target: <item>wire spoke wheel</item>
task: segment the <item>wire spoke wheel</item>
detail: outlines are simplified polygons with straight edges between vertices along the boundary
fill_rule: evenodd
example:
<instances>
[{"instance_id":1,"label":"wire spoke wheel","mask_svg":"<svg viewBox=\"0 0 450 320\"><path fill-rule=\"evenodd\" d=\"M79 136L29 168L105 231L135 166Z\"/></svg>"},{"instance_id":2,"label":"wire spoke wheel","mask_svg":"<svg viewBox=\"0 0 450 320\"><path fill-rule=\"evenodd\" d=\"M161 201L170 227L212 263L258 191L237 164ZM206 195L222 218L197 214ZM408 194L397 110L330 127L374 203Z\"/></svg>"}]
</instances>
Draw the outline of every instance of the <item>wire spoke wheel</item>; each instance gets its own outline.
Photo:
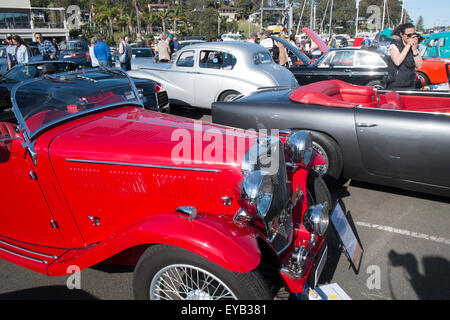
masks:
<instances>
[{"instance_id":1,"label":"wire spoke wheel","mask_svg":"<svg viewBox=\"0 0 450 320\"><path fill-rule=\"evenodd\" d=\"M149 296L151 300L237 300L236 295L222 281L212 274L205 270L191 265L178 264L167 266L158 271L153 278L150 285Z\"/></svg>"},{"instance_id":2,"label":"wire spoke wheel","mask_svg":"<svg viewBox=\"0 0 450 320\"><path fill-rule=\"evenodd\" d=\"M318 152L325 158L326 162L326 164L322 165L317 165L313 167L313 170L317 172L318 175L322 177L323 176L327 173L329 164L328 163L329 161L328 156L326 152L322 146L315 142L313 142L313 148Z\"/></svg>"}]
</instances>

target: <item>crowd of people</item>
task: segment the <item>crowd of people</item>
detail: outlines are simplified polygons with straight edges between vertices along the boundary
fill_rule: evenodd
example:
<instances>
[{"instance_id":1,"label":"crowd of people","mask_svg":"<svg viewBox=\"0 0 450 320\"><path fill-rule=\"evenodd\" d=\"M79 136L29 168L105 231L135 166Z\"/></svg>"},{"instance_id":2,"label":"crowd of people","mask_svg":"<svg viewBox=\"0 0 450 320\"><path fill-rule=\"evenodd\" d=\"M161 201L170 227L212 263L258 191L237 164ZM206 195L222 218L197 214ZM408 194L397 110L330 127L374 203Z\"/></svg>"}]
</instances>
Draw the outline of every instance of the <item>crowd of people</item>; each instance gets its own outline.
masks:
<instances>
[{"instance_id":1,"label":"crowd of people","mask_svg":"<svg viewBox=\"0 0 450 320\"><path fill-rule=\"evenodd\" d=\"M388 50L389 57L388 66L388 75L387 86L392 87L413 87L415 76L415 68L421 68L422 60L418 50L418 38L413 25L406 23L393 30L393 41ZM8 65L8 70L18 64L25 64L30 61L31 53L31 47L18 35L8 34L5 39L7 44L6 50ZM268 49L274 61L282 66L287 66L291 58L288 51L281 42L275 41L270 37L271 33L267 31L261 34L252 32L246 41L259 44ZM165 34L160 35L157 42L148 44L140 32L136 36L136 48L153 47L158 54L158 62L169 62L178 45L177 38L169 34L166 38ZM111 50L106 42L105 35L98 38L94 37L90 40L89 49L89 59L92 67L112 67L112 59ZM52 41L45 40L41 33L36 33L34 37L43 60L59 60L59 52L66 49L66 41L62 41L58 46L56 39ZM121 35L119 39L118 57L121 68L125 71L131 70L132 49L127 36ZM301 52L310 57L317 48L308 36L298 38L293 35L280 34L280 37L297 47ZM345 47L349 46L348 37L343 37L338 45L336 35L332 35L326 43L330 48ZM361 47L370 47L370 41L366 36L361 43ZM223 41L219 37L216 41Z\"/></svg>"}]
</instances>

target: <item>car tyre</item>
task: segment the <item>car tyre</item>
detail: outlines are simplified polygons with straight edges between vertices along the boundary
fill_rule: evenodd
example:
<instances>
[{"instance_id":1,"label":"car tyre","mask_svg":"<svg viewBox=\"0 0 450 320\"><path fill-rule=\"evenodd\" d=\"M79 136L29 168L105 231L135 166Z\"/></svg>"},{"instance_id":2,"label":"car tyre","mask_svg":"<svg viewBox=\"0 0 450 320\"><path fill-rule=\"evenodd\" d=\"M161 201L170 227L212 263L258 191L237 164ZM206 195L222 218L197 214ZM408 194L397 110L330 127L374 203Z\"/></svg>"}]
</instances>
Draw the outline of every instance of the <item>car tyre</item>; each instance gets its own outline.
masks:
<instances>
[{"instance_id":1,"label":"car tyre","mask_svg":"<svg viewBox=\"0 0 450 320\"><path fill-rule=\"evenodd\" d=\"M166 245L155 245L148 248L140 258L134 272L134 295L137 300L159 299L214 300L214 292L217 288L216 294L224 292L228 292L227 299L265 300L272 299L269 288L257 269L247 273L234 273L198 255L183 249ZM171 292L168 283L182 283L178 288L174 285ZM189 277L189 272L193 272L195 276ZM174 280L164 282L168 279ZM208 281L209 285L204 286Z\"/></svg>"},{"instance_id":2,"label":"car tyre","mask_svg":"<svg viewBox=\"0 0 450 320\"><path fill-rule=\"evenodd\" d=\"M385 89L385 86L384 86L382 81L376 80L372 81L371 81L366 84L366 86L371 86L376 88L377 89Z\"/></svg>"},{"instance_id":3,"label":"car tyre","mask_svg":"<svg viewBox=\"0 0 450 320\"><path fill-rule=\"evenodd\" d=\"M232 100L234 98L240 94L239 92L233 90L229 90L222 93L219 97L218 101L224 102L228 102Z\"/></svg>"},{"instance_id":4,"label":"car tyre","mask_svg":"<svg viewBox=\"0 0 450 320\"><path fill-rule=\"evenodd\" d=\"M312 138L313 144L313 148L323 156L327 161L327 165L321 166L315 166L314 169L318 174L319 176L323 176L325 180L331 183L338 183L341 177L343 166L343 158L341 149L335 140L325 134L318 132L311 131Z\"/></svg>"},{"instance_id":5,"label":"car tyre","mask_svg":"<svg viewBox=\"0 0 450 320\"><path fill-rule=\"evenodd\" d=\"M333 199L328 187L323 178L318 175L315 171L311 171L308 176L307 187L307 193L308 206L325 203L328 205L329 212L331 212L332 208L334 204Z\"/></svg>"},{"instance_id":6,"label":"car tyre","mask_svg":"<svg viewBox=\"0 0 450 320\"><path fill-rule=\"evenodd\" d=\"M422 72L417 72L417 75L418 81L421 85L422 87L430 85L430 81L427 75Z\"/></svg>"}]
</instances>

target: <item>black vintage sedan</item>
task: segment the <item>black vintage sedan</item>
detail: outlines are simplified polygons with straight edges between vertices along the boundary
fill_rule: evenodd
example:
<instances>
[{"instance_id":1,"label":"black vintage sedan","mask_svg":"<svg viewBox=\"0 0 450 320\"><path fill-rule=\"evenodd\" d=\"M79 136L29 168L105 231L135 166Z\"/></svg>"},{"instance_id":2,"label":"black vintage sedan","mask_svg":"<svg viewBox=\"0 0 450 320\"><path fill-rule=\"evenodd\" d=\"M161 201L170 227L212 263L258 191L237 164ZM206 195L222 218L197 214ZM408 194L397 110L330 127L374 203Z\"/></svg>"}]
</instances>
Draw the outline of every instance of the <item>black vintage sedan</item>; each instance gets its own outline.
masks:
<instances>
[{"instance_id":1,"label":"black vintage sedan","mask_svg":"<svg viewBox=\"0 0 450 320\"><path fill-rule=\"evenodd\" d=\"M288 68L295 76L299 84L303 85L319 81L334 79L341 80L352 84L374 86L381 88L385 87L385 78L387 75L387 65L382 54L373 50L364 49L351 47L331 49L323 55L316 61L311 60L296 47L283 39L273 37L273 39L283 44L287 49L292 61Z\"/></svg>"},{"instance_id":2,"label":"black vintage sedan","mask_svg":"<svg viewBox=\"0 0 450 320\"><path fill-rule=\"evenodd\" d=\"M350 178L357 180L450 197L450 93L446 91L391 91L349 84L338 80L328 80L294 88L264 89L227 103L215 102L212 106L212 120L216 123L247 129L287 129L294 130L309 129L312 133L314 147L328 160L328 166L317 167L317 171L332 181L337 182Z\"/></svg>"}]
</instances>

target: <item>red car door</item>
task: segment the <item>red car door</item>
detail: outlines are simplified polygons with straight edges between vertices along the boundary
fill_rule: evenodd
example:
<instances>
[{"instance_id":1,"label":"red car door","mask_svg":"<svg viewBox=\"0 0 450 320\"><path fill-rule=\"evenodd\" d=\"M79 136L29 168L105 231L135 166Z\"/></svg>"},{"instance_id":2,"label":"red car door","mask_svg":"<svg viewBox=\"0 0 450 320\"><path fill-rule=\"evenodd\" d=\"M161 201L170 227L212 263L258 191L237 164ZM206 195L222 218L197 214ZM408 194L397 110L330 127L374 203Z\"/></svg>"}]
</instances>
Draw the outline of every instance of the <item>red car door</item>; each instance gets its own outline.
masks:
<instances>
[{"instance_id":1,"label":"red car door","mask_svg":"<svg viewBox=\"0 0 450 320\"><path fill-rule=\"evenodd\" d=\"M58 228L55 228L52 215L40 187L39 182L28 159L24 155L25 153L20 140L14 140L0 146L1 151L0 164L0 175L1 179L0 188L0 256L7 258L13 258L17 264L35 263L34 269L45 269L48 264L59 249L55 249L62 244L62 237Z\"/></svg>"}]
</instances>

